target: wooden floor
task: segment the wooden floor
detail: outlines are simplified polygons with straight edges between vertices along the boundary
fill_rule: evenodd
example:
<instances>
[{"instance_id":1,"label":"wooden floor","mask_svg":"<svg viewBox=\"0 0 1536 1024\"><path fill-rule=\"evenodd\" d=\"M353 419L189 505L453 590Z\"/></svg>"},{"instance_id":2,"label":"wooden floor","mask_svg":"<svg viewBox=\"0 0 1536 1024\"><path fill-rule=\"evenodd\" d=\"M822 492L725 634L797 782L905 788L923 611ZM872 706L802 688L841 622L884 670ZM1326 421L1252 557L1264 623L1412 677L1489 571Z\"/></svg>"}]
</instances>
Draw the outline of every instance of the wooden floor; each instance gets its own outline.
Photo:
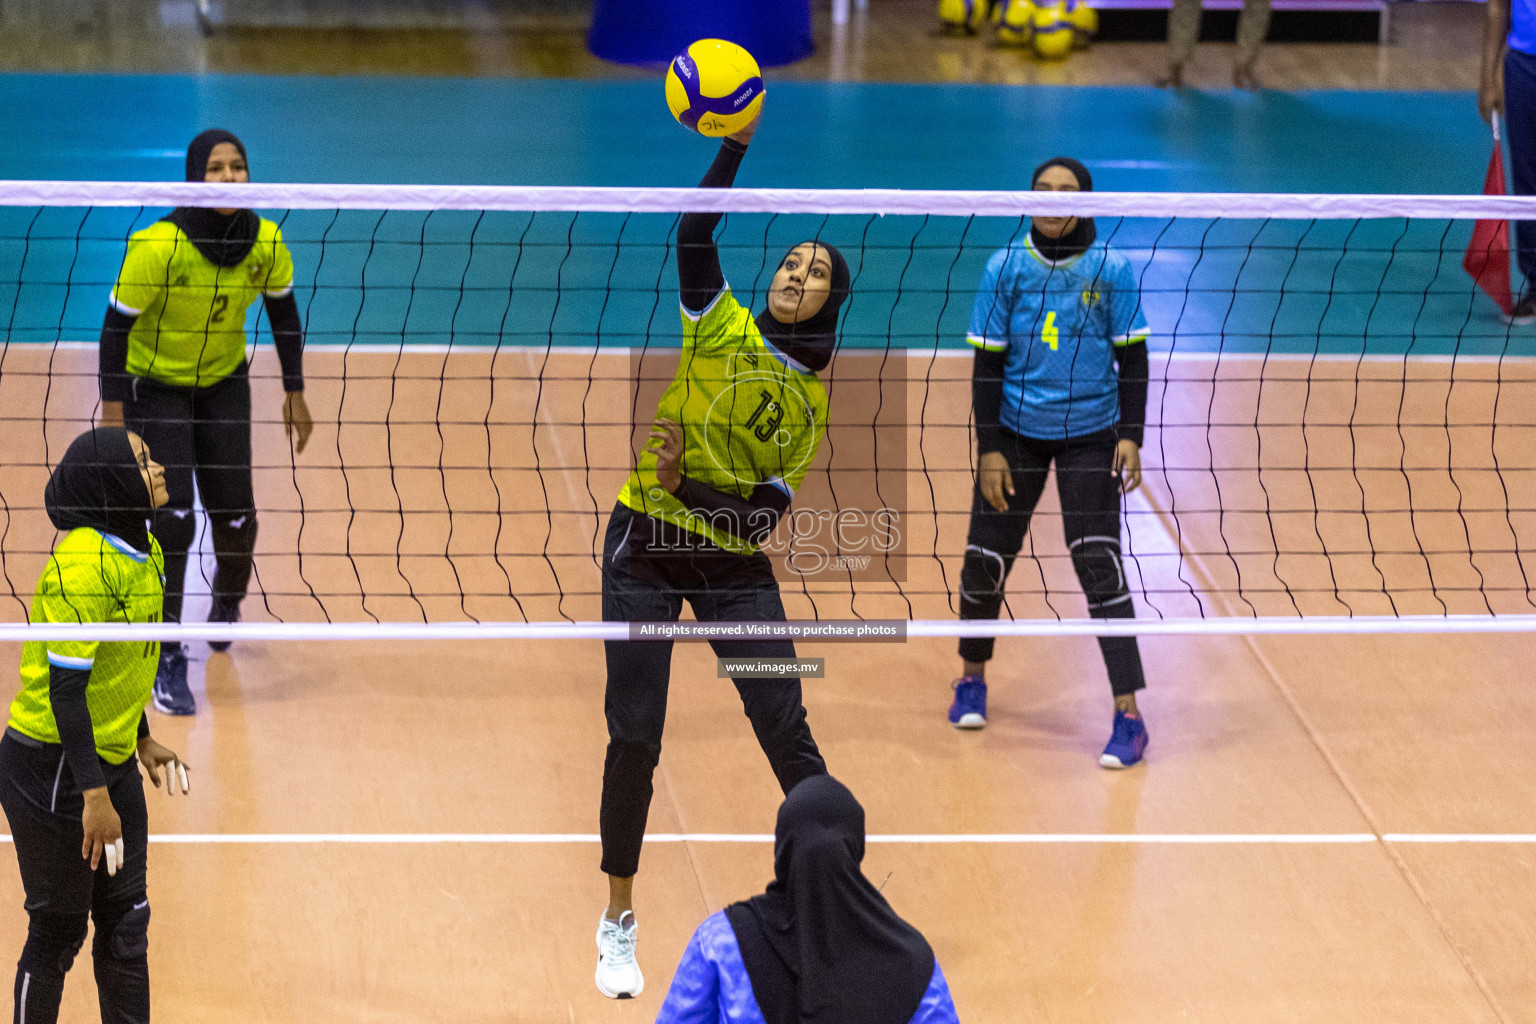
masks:
<instances>
[{"instance_id":1,"label":"wooden floor","mask_svg":"<svg viewBox=\"0 0 1536 1024\"><path fill-rule=\"evenodd\" d=\"M942 718L957 667L952 640L803 649L828 660L828 679L806 684L810 721L831 767L867 805L870 833L918 840L872 842L865 870L934 944L965 1022L1489 1022L1536 1022L1536 889L1531 854L1536 805L1519 729L1536 711L1527 671L1536 642L1511 638L1155 639L1142 643L1150 685L1143 704L1153 739L1146 767L1115 775L1094 765L1109 726L1109 696L1091 640L1000 641L988 730L958 735ZM159 1022L638 1021L653 1019L690 932L705 915L759 888L772 873L768 842L652 842L645 850L637 899L647 991L634 1003L607 1003L592 988L593 933L604 892L594 837L603 752L602 653L597 643L414 643L240 644L225 656L195 648L196 719L154 718L155 733L193 763L195 793L182 803L151 794L152 971ZM1190 614L1193 587L1210 613L1286 613L1276 579L1304 593L1308 613L1337 612L1320 566L1333 565L1360 612L1392 595L1407 610L1430 611L1427 566L1382 560L1379 580L1347 555L1366 521L1383 549L1417 539L1434 550L1443 598L1474 563L1506 611L1526 600L1512 559L1454 554L1461 528L1439 513L1457 482L1471 519L1474 550L1527 547L1531 518L1501 512L1533 506L1518 465L1533 367L1432 361L1271 362L1259 392L1252 360L1157 366L1146 490L1127 505L1137 587L1167 586L1166 614ZM484 552L499 551L530 618L558 615L549 587L564 584L572 617L595 614L591 492L605 509L622 473L625 425L597 425L623 397L628 362L582 355L503 354L490 396L487 357L408 355L399 366L390 422L335 427L381 404L363 378L393 364L393 355L312 353L309 366L318 433L295 473L272 422L257 426L261 579L285 617L319 618L310 584L334 618L366 616L338 542L388 557L359 562L372 614L403 620L452 563L469 589L503 578ZM779 797L730 686L716 680L707 647L683 644L675 655L670 723L650 821L652 833L763 836ZM945 617L963 529L967 359L908 360L909 386L928 393L907 455L914 485L926 457L936 487L908 486L914 552L904 581L861 588L860 613L891 614L904 587L919 614ZM36 507L46 464L91 412L88 350L54 352L52 389L37 387L47 350L12 346L0 382L7 576L24 592L50 536ZM1336 422L1351 407L1362 424L1401 407L1403 419L1443 407L1461 427L1407 445L1364 432L1355 456L1361 492L1310 491L1291 467L1304 449L1317 469L1341 458ZM1254 559L1241 592L1223 546L1263 541L1244 525L1201 512L1211 479L1237 509L1257 494L1253 439L1263 439L1269 499L1321 528L1278 527L1287 560ZM1013 615L1081 615L1047 492L1035 552L1011 580ZM509 514L500 547L463 524L447 542L448 505L461 521L490 500L489 474L514 507L572 509L554 527ZM0 856L0 949L18 949L25 929L13 858ZM815 580L786 590L793 614L848 614L847 585ZM82 960L70 977L64 1021L94 1019L91 973ZM387 509L346 530L319 510L342 503ZM1494 453L1510 469L1508 499L1475 481ZM473 613L517 617L512 601L487 589ZM276 381L257 378L257 419L276 410ZM445 423L444 448L419 420L436 407ZM1517 842L1431 842L1459 834L1497 834ZM1407 480L1422 511L1403 533ZM389 475L364 468L382 458L416 470ZM1249 419L1248 443L1219 425ZM595 472L571 469L584 441ZM529 456L542 454L547 507ZM1221 439L1214 468L1199 436ZM309 517L297 566L301 495ZM460 617L457 607L436 601L433 618ZM554 560L520 558L549 541ZM1493 410L1485 382L1509 389ZM545 372L542 406L529 383Z\"/></svg>"},{"instance_id":2,"label":"wooden floor","mask_svg":"<svg viewBox=\"0 0 1536 1024\"><path fill-rule=\"evenodd\" d=\"M1156 741L1145 769L1111 776L1092 764L1108 718L1091 642L1003 643L987 732L957 735L941 719L954 662L948 643L826 651L835 678L808 689L809 716L831 766L866 803L872 833L1258 833L1483 832L1527 829L1536 807L1503 742L1536 709L1523 679L1531 644L1506 638L1479 643L1276 640L1157 641L1145 645L1151 684L1144 706ZM1533 1021L1530 845L1302 842L872 844L865 870L935 945L965 1022L1357 1019L1388 1022ZM603 895L596 843L230 844L201 842L151 845L155 1012L158 1021L639 1021L652 1019L692 928L708 913L752 892L772 874L767 843L651 843L643 856L638 902L647 993L631 1004L609 1004L591 988L592 934ZM594 832L602 751L601 656L595 645L406 645L254 645L207 658L205 709L194 721L155 719L156 734L186 754L196 768L192 800L151 802L155 833ZM702 649L685 648L675 664L670 727L651 818L653 832L763 833L771 823L777 795L728 685L714 681ZM24 927L13 860L0 857L0 888L15 911L0 917L0 946L18 949ZM64 1020L87 1021L95 1006L84 963L71 975Z\"/></svg>"},{"instance_id":3,"label":"wooden floor","mask_svg":"<svg viewBox=\"0 0 1536 1024\"><path fill-rule=\"evenodd\" d=\"M358 7L334 3L268 3L231 0L213 4L219 26L210 37L199 32L193 0L116 0L85 5L43 0L11 0L0 6L0 71L218 72L276 74L360 74L606 78L650 77L655 72L604 63L586 52L585 37L589 6L570 0L540 4L525 0L499 5L494 16L480 5L437 4L416 0ZM871 0L868 14L835 31L826 2L815 5L817 50L813 57L770 74L785 79L1015 84L1134 85L1151 83L1164 69L1165 48L1157 43L1104 43L1061 62L1046 62L993 44L988 38L958 39L938 35L933 0ZM1258 70L1265 85L1279 89L1475 90L1483 5L1474 3L1396 3L1389 44L1274 44L1266 49ZM1196 88L1230 87L1233 44L1204 44L1187 71L1187 83Z\"/></svg>"}]
</instances>

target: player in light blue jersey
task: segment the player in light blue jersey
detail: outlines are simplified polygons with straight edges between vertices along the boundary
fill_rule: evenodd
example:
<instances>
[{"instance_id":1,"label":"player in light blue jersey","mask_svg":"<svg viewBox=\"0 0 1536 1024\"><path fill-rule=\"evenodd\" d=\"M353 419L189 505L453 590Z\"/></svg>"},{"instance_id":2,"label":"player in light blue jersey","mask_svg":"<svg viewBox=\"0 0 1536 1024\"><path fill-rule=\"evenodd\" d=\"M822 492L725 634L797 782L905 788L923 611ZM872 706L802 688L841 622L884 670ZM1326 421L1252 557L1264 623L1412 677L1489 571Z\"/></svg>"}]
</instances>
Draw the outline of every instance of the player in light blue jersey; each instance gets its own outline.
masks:
<instances>
[{"instance_id":1,"label":"player in light blue jersey","mask_svg":"<svg viewBox=\"0 0 1536 1024\"><path fill-rule=\"evenodd\" d=\"M961 619L995 619L1001 608L1006 580L1024 539L1051 466L1055 465L1066 543L1094 618L1133 618L1135 613L1124 574L1120 546L1120 493L1140 486L1140 455L1148 387L1147 326L1133 269L1125 257L1097 239L1091 218L1034 217L1028 236L991 256L974 306L968 340L977 350L973 373L973 398L980 462L961 577ZM1099 639L1116 705L1113 734L1099 761L1107 768L1128 768L1140 761L1148 738L1135 699L1146 683L1135 637L1105 637ZM985 664L993 655L993 638L966 638L959 641L964 667L948 717L958 728L981 728L986 714ZM1071 158L1055 158L1036 170L1032 185L1035 190L1086 191L1093 187L1087 168Z\"/></svg>"}]
</instances>

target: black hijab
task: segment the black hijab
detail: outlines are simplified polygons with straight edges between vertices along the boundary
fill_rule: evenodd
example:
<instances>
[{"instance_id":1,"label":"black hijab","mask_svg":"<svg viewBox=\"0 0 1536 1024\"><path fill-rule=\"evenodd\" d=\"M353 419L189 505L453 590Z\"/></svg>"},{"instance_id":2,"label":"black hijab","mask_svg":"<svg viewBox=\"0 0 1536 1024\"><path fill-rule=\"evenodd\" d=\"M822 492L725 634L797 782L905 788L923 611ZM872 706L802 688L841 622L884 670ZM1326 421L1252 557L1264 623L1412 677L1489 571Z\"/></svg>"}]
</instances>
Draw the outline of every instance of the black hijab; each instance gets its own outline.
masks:
<instances>
[{"instance_id":1,"label":"black hijab","mask_svg":"<svg viewBox=\"0 0 1536 1024\"><path fill-rule=\"evenodd\" d=\"M1081 255L1096 239L1095 225L1092 218L1079 217L1071 230L1058 238L1050 238L1031 227L1031 239L1037 251L1048 260L1058 261ZM1082 163L1069 157L1056 157L1045 162L1036 169L1031 179L1031 189L1037 183L1041 175L1049 168L1059 166L1068 170L1077 178L1080 191L1086 192L1094 190L1091 175Z\"/></svg>"},{"instance_id":2,"label":"black hijab","mask_svg":"<svg viewBox=\"0 0 1536 1024\"><path fill-rule=\"evenodd\" d=\"M773 346L814 372L818 372L828 365L837 347L838 313L850 290L850 273L845 259L836 247L819 240L810 240L808 244L814 244L827 253L831 266L830 290L822 307L814 316L804 321L787 324L777 320L766 307L755 319L762 334Z\"/></svg>"},{"instance_id":3,"label":"black hijab","mask_svg":"<svg viewBox=\"0 0 1536 1024\"><path fill-rule=\"evenodd\" d=\"M205 258L218 267L235 267L244 260L255 244L259 228L259 219L253 211L242 209L228 215L219 213L216 209L197 207L178 207L164 218L181 229ZM232 143L249 163L244 145L234 133L221 129L208 129L194 138L188 148L186 158L186 182L201 182L205 180L207 164L212 151L219 143Z\"/></svg>"},{"instance_id":4,"label":"black hijab","mask_svg":"<svg viewBox=\"0 0 1536 1024\"><path fill-rule=\"evenodd\" d=\"M768 1024L906 1024L917 1010L932 979L936 961L928 943L918 931L901 919L860 871L865 842L863 809L847 788L828 775L810 777L796 785L778 812L775 841L775 879L763 894L727 907L726 914L736 935L755 997Z\"/></svg>"},{"instance_id":5,"label":"black hijab","mask_svg":"<svg viewBox=\"0 0 1536 1024\"><path fill-rule=\"evenodd\" d=\"M116 536L141 552L148 552L150 547L146 523L152 513L151 497L142 475L127 432L121 428L97 428L79 435L71 444L55 468L45 489L44 502L50 521L61 531L90 527Z\"/></svg>"}]
</instances>

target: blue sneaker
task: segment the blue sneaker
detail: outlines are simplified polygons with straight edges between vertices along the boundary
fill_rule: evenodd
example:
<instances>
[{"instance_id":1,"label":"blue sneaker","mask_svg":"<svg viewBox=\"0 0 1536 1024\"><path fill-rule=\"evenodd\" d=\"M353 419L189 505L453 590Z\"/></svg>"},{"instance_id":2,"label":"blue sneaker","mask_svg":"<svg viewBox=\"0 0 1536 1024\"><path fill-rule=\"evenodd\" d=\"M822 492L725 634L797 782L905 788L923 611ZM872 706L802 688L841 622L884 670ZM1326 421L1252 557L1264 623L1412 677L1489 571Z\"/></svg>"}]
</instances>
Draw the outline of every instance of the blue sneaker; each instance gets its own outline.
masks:
<instances>
[{"instance_id":1,"label":"blue sneaker","mask_svg":"<svg viewBox=\"0 0 1536 1024\"><path fill-rule=\"evenodd\" d=\"M158 711L172 715L193 715L196 710L195 700L188 684L187 658L180 642L170 642L162 645L157 673L152 692L153 703Z\"/></svg>"},{"instance_id":2,"label":"blue sneaker","mask_svg":"<svg viewBox=\"0 0 1536 1024\"><path fill-rule=\"evenodd\" d=\"M981 677L967 676L959 679L953 685L955 696L948 713L949 722L956 728L965 729L982 729L986 723L987 685Z\"/></svg>"},{"instance_id":3,"label":"blue sneaker","mask_svg":"<svg viewBox=\"0 0 1536 1024\"><path fill-rule=\"evenodd\" d=\"M1148 741L1147 730L1141 716L1116 710L1112 736L1098 761L1103 768L1122 769L1133 767L1142 760Z\"/></svg>"}]
</instances>

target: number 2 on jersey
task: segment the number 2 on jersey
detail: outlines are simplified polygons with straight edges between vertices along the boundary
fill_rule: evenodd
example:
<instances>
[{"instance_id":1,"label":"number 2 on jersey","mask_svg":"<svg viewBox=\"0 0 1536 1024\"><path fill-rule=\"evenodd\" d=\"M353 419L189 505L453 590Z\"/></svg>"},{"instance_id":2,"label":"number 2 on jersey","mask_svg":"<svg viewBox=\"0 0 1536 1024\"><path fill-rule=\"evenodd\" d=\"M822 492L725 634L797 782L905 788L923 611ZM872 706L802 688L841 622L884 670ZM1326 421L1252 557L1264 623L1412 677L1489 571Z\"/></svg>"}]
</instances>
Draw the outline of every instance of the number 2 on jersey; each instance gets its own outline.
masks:
<instances>
[{"instance_id":1,"label":"number 2 on jersey","mask_svg":"<svg viewBox=\"0 0 1536 1024\"><path fill-rule=\"evenodd\" d=\"M1052 351L1058 350L1059 344L1059 329L1056 325L1056 312L1051 310L1047 314L1041 330L1041 341L1049 346Z\"/></svg>"}]
</instances>

